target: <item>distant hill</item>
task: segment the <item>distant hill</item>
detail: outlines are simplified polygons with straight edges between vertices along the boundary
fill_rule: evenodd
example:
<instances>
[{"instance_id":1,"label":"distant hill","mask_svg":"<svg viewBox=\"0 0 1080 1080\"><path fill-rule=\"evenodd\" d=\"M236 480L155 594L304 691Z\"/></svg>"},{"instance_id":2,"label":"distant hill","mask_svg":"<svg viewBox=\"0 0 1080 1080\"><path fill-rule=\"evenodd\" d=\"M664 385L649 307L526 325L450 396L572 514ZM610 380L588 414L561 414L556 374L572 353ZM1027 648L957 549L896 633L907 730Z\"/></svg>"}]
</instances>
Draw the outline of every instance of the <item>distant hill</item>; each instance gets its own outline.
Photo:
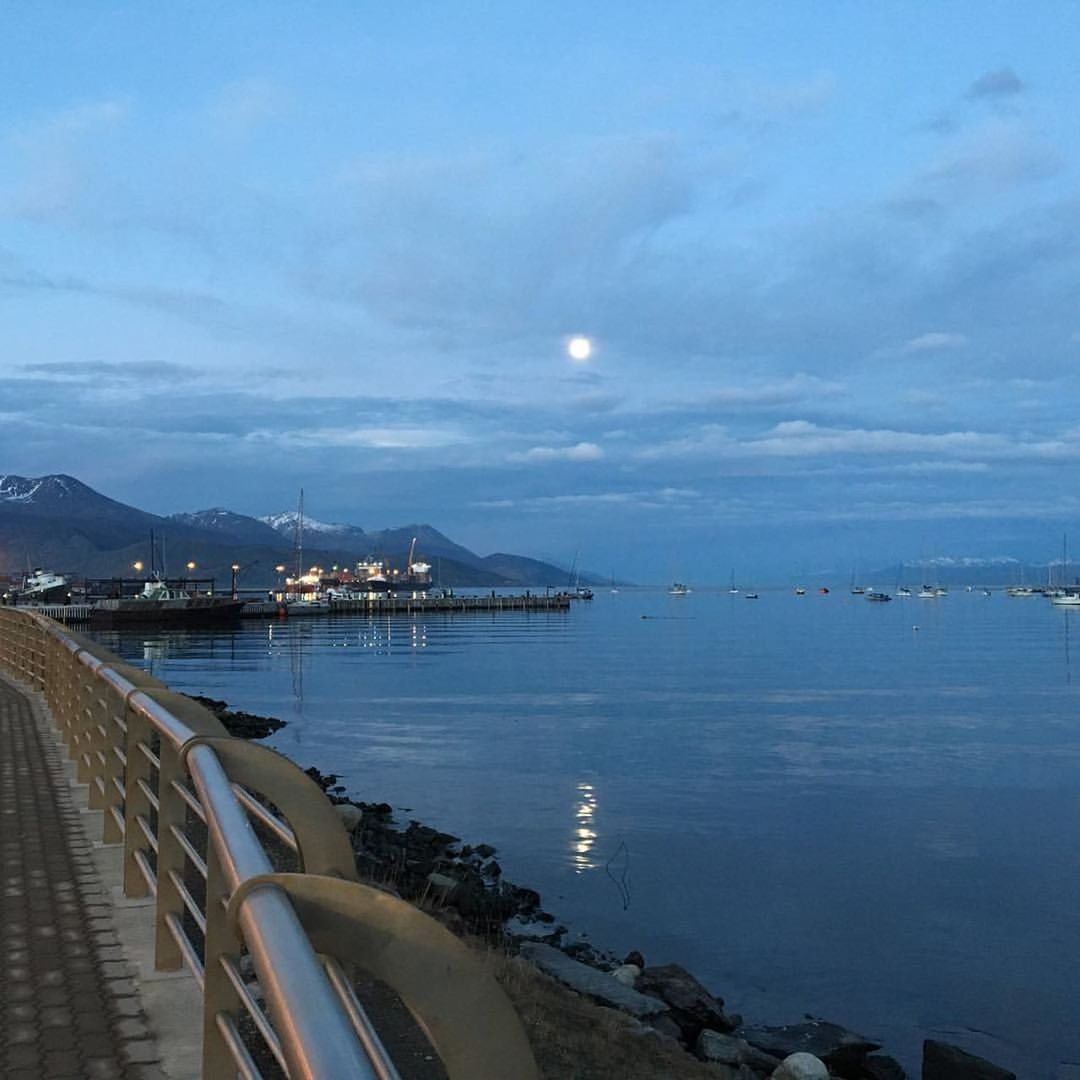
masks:
<instances>
[{"instance_id":1,"label":"distant hill","mask_svg":"<svg viewBox=\"0 0 1080 1080\"><path fill-rule=\"evenodd\" d=\"M267 588L278 581L277 565L293 570L296 512L290 511L255 519L220 507L162 517L113 500L66 474L32 478L4 474L0 478L0 573L13 574L38 566L88 577L133 576L135 561L150 565L150 535L155 535L155 563L164 562L171 575L184 575L187 562L196 564L190 575L228 580L232 564L240 564L242 585ZM331 524L304 518L304 564L345 567L372 555L404 568L414 536L417 557L432 564L438 584L482 587L566 585L566 571L547 563L513 555L479 556L425 523L372 531L351 524Z\"/></svg>"}]
</instances>

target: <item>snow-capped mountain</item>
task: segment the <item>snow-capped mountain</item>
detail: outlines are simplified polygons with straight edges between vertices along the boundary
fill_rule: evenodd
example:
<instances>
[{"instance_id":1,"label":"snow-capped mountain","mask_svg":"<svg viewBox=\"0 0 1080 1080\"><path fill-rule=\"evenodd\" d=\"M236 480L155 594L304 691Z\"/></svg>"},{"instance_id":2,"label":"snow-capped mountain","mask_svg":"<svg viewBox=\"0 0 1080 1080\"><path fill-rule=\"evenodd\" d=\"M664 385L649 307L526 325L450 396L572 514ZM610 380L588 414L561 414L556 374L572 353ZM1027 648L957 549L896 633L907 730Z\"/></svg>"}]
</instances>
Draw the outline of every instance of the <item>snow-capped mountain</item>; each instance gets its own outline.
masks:
<instances>
[{"instance_id":1,"label":"snow-capped mountain","mask_svg":"<svg viewBox=\"0 0 1080 1080\"><path fill-rule=\"evenodd\" d=\"M363 530L358 527L336 523L328 523L316 520L305 515L303 521L305 534L310 532L341 535L358 533L363 534ZM286 511L261 517L257 519L280 533L291 537L295 529L299 515L298 511Z\"/></svg>"},{"instance_id":2,"label":"snow-capped mountain","mask_svg":"<svg viewBox=\"0 0 1080 1080\"><path fill-rule=\"evenodd\" d=\"M248 544L259 544L273 546L280 546L283 538L277 531L259 519L239 514L220 507L191 513L178 513L170 515L170 520L189 526L223 534L230 538L239 539Z\"/></svg>"},{"instance_id":3,"label":"snow-capped mountain","mask_svg":"<svg viewBox=\"0 0 1080 1080\"><path fill-rule=\"evenodd\" d=\"M77 498L82 495L97 495L92 490L70 476L62 475L53 475L37 478L28 478L10 474L0 476L0 501L12 503L39 504Z\"/></svg>"}]
</instances>

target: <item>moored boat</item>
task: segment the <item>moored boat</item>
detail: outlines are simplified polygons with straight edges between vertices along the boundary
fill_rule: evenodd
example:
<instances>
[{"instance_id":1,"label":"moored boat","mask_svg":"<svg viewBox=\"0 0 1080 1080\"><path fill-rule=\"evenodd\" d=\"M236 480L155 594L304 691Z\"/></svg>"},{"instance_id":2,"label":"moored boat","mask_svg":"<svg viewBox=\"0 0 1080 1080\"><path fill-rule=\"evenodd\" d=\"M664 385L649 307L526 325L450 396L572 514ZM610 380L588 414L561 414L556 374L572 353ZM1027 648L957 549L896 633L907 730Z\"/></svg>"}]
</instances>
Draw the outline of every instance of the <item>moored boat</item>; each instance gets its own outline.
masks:
<instances>
[{"instance_id":1,"label":"moored boat","mask_svg":"<svg viewBox=\"0 0 1080 1080\"><path fill-rule=\"evenodd\" d=\"M170 587L160 580L145 582L143 592L132 596L106 599L98 602L91 610L90 618L91 624L115 626L190 626L223 623L238 620L245 601L233 597L220 595L198 595Z\"/></svg>"},{"instance_id":2,"label":"moored boat","mask_svg":"<svg viewBox=\"0 0 1080 1080\"><path fill-rule=\"evenodd\" d=\"M864 594L867 601L876 602L888 602L892 600L892 596L884 592L870 589Z\"/></svg>"},{"instance_id":3,"label":"moored boat","mask_svg":"<svg viewBox=\"0 0 1080 1080\"><path fill-rule=\"evenodd\" d=\"M64 603L70 598L71 586L68 578L64 575L35 568L26 577L18 593L19 601L25 603Z\"/></svg>"},{"instance_id":4,"label":"moored boat","mask_svg":"<svg viewBox=\"0 0 1080 1080\"><path fill-rule=\"evenodd\" d=\"M684 583L676 582L668 589L669 594L675 596L686 596L691 590Z\"/></svg>"}]
</instances>

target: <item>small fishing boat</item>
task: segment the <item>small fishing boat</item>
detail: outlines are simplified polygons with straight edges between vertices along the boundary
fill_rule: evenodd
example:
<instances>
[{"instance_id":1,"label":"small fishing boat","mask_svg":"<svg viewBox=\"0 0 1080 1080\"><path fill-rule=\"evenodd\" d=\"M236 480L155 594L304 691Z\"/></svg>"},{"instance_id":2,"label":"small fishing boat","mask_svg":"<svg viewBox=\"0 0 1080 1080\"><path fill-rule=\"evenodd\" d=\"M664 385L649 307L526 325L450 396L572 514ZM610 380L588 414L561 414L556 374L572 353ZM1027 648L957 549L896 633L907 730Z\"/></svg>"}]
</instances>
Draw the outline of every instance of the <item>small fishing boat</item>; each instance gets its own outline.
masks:
<instances>
[{"instance_id":1,"label":"small fishing boat","mask_svg":"<svg viewBox=\"0 0 1080 1080\"><path fill-rule=\"evenodd\" d=\"M865 600L873 602L888 602L892 600L892 596L884 592L873 590L872 589L865 592Z\"/></svg>"},{"instance_id":2,"label":"small fishing boat","mask_svg":"<svg viewBox=\"0 0 1080 1080\"><path fill-rule=\"evenodd\" d=\"M686 596L691 591L688 586L680 582L674 582L668 591L671 596Z\"/></svg>"}]
</instances>

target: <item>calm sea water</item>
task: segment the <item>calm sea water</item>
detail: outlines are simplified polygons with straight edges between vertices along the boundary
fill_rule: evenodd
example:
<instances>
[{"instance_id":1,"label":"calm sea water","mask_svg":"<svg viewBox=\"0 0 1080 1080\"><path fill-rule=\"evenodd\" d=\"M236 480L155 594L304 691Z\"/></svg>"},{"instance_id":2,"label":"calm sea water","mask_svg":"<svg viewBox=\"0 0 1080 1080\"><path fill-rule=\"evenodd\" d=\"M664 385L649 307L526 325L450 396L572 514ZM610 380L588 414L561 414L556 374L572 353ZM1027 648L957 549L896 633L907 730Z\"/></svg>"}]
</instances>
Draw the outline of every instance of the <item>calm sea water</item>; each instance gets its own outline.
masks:
<instances>
[{"instance_id":1,"label":"calm sea water","mask_svg":"<svg viewBox=\"0 0 1080 1080\"><path fill-rule=\"evenodd\" d=\"M541 890L546 908L598 945L620 951L638 947L650 963L680 961L753 1022L790 1023L810 1011L874 1036L916 1071L923 1037L946 1038L1028 1076L1054 1076L1058 1062L1080 1061L1075 989L1080 926L1080 691L1072 676L1070 648L1080 649L1080 613L980 592L876 604L838 592L825 596L763 592L757 601L704 590L681 597L625 589L561 613L378 618L348 616L245 625L231 632L98 634L106 645L179 689L227 699L231 705L291 722L269 742L301 763L338 773L354 796L393 803L402 821L414 816L468 840L493 843L508 877Z\"/></svg>"}]
</instances>

